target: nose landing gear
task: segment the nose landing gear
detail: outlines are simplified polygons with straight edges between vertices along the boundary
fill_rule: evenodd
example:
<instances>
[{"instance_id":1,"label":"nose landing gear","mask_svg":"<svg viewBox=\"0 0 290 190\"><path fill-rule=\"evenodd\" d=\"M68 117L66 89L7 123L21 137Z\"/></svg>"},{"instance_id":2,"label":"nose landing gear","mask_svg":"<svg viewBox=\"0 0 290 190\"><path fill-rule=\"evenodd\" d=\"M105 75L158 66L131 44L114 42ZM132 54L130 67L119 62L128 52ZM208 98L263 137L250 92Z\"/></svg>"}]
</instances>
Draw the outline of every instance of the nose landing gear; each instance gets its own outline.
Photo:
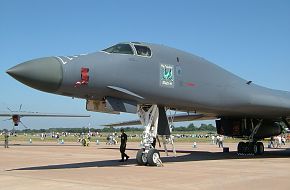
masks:
<instances>
[{"instance_id":1,"label":"nose landing gear","mask_svg":"<svg viewBox=\"0 0 290 190\"><path fill-rule=\"evenodd\" d=\"M140 149L137 153L136 157L137 163L138 165L142 165L157 166L161 166L162 164L161 160L160 159L160 154L158 150L153 148L148 151L143 150L145 149Z\"/></svg>"},{"instance_id":2,"label":"nose landing gear","mask_svg":"<svg viewBox=\"0 0 290 190\"><path fill-rule=\"evenodd\" d=\"M162 166L162 162L160 159L160 155L158 150L153 147L153 143L155 138L156 140L158 126L158 122L160 119L159 114L159 110L157 105L152 105L150 106L138 106L138 114L141 122L145 129L144 130L142 138L142 148L137 152L136 159L138 165L139 165ZM166 122L168 122L167 119L166 117Z\"/></svg>"}]
</instances>

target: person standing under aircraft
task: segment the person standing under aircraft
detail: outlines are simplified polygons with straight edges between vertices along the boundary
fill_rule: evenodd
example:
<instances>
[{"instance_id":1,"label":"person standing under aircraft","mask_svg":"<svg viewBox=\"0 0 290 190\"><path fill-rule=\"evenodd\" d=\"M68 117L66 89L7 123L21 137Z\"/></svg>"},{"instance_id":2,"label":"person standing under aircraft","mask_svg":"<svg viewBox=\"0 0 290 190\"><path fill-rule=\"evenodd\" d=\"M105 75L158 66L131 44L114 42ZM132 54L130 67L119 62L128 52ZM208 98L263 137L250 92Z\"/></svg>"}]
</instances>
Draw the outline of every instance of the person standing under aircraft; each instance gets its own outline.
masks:
<instances>
[{"instance_id":1,"label":"person standing under aircraft","mask_svg":"<svg viewBox=\"0 0 290 190\"><path fill-rule=\"evenodd\" d=\"M219 144L218 142L219 148L223 148L223 144L224 136L222 135L220 136L219 137Z\"/></svg>"},{"instance_id":2,"label":"person standing under aircraft","mask_svg":"<svg viewBox=\"0 0 290 190\"><path fill-rule=\"evenodd\" d=\"M282 145L286 145L286 140L285 136L282 136L281 141L282 141Z\"/></svg>"},{"instance_id":3,"label":"person standing under aircraft","mask_svg":"<svg viewBox=\"0 0 290 190\"><path fill-rule=\"evenodd\" d=\"M216 137L216 143L215 141L216 145L219 145L220 137L218 134Z\"/></svg>"},{"instance_id":4,"label":"person standing under aircraft","mask_svg":"<svg viewBox=\"0 0 290 190\"><path fill-rule=\"evenodd\" d=\"M8 132L5 132L4 138L5 138L4 148L9 148L8 143L8 139L9 137Z\"/></svg>"},{"instance_id":5,"label":"person standing under aircraft","mask_svg":"<svg viewBox=\"0 0 290 190\"><path fill-rule=\"evenodd\" d=\"M273 136L270 138L270 141L268 147L270 148L274 148L274 142L275 140Z\"/></svg>"},{"instance_id":6,"label":"person standing under aircraft","mask_svg":"<svg viewBox=\"0 0 290 190\"><path fill-rule=\"evenodd\" d=\"M281 148L282 143L282 139L280 135L279 134L276 138L276 148Z\"/></svg>"},{"instance_id":7,"label":"person standing under aircraft","mask_svg":"<svg viewBox=\"0 0 290 190\"><path fill-rule=\"evenodd\" d=\"M211 138L212 145L216 144L215 143L215 137L216 136L212 135Z\"/></svg>"},{"instance_id":8,"label":"person standing under aircraft","mask_svg":"<svg viewBox=\"0 0 290 190\"><path fill-rule=\"evenodd\" d=\"M121 129L121 134L122 132L121 137L121 142L120 146L121 158L120 162L124 162L124 157L126 157L126 161L128 160L129 156L125 153L126 149L127 137L126 132L125 134L124 129Z\"/></svg>"}]
</instances>

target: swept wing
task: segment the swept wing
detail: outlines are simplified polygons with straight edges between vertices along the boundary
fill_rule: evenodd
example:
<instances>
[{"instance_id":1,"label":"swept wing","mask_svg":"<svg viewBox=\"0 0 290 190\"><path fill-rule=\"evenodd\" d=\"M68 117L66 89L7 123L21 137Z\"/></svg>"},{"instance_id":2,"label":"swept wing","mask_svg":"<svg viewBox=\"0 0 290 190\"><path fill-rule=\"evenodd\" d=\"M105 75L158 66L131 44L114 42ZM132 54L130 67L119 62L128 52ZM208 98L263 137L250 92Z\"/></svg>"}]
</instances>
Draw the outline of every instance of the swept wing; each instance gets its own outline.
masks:
<instances>
[{"instance_id":1,"label":"swept wing","mask_svg":"<svg viewBox=\"0 0 290 190\"><path fill-rule=\"evenodd\" d=\"M213 115L207 114L194 114L191 113L187 114L179 114L175 116L174 117L174 122L182 122L186 121L201 120L208 120L217 119L217 117ZM108 124L103 125L103 126L108 127L117 127L126 126L141 125L141 124L140 120L134 120L130 121L127 121L114 123ZM169 115L168 120L170 120L171 116L170 117Z\"/></svg>"}]
</instances>

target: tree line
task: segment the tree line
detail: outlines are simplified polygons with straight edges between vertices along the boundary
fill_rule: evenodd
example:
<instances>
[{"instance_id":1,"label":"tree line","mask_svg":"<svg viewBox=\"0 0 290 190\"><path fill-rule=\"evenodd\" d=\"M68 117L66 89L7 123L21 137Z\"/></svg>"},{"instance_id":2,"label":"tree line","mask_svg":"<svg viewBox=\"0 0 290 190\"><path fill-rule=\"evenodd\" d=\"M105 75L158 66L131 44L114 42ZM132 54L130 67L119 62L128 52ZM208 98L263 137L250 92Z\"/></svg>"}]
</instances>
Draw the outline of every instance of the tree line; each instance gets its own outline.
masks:
<instances>
[{"instance_id":1,"label":"tree line","mask_svg":"<svg viewBox=\"0 0 290 190\"><path fill-rule=\"evenodd\" d=\"M173 131L210 131L214 132L216 131L216 127L215 127L211 124L201 124L201 126L199 127L196 126L192 123L190 124L186 127L182 126L174 128Z\"/></svg>"},{"instance_id":2,"label":"tree line","mask_svg":"<svg viewBox=\"0 0 290 190\"><path fill-rule=\"evenodd\" d=\"M105 128L101 129L93 128L84 127L80 128L59 128L39 129L30 129L16 130L16 132L25 133L47 133L56 132L63 133L61 132L76 133L84 133L93 132L106 133L115 132L120 130L120 127L116 128ZM173 127L173 131L191 132L192 131L210 131L214 132L216 131L216 127L215 127L211 124L201 124L200 128L196 126L192 123L187 126L185 126ZM123 127L123 129L127 132L134 132L138 131L142 132L144 130L143 127Z\"/></svg>"}]
</instances>

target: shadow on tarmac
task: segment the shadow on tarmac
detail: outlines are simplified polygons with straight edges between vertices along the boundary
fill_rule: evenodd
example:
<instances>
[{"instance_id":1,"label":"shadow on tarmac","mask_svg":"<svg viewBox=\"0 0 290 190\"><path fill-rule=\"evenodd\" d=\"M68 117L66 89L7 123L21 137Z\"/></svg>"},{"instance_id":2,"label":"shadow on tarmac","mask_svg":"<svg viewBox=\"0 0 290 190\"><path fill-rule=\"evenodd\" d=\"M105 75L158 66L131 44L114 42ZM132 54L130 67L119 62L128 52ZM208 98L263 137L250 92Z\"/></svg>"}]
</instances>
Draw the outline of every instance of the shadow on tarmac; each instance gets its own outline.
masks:
<instances>
[{"instance_id":1,"label":"shadow on tarmac","mask_svg":"<svg viewBox=\"0 0 290 190\"><path fill-rule=\"evenodd\" d=\"M57 144L59 143L51 144L22 144L16 143L12 143L8 145L11 146L24 146L24 147L28 146L43 147L50 147L63 146L67 146L69 147L74 146L78 146L78 147L82 145L78 144ZM4 146L4 144L0 144L0 148L2 146Z\"/></svg>"},{"instance_id":2,"label":"shadow on tarmac","mask_svg":"<svg viewBox=\"0 0 290 190\"><path fill-rule=\"evenodd\" d=\"M237 152L231 152L227 153L219 152L194 151L177 151L177 153L186 153L188 154L175 157L162 157L161 159L164 164L169 163L187 162L196 161L220 160L246 159L256 159L279 158L290 158L290 149L279 149L281 150L270 151L265 151L265 154L263 156L243 155L237 155ZM41 170L64 169L86 168L95 167L121 167L131 165L136 165L136 161L134 157L125 162L119 162L119 160L107 160L88 162L77 163L63 164L52 165L42 166L29 167L6 170L7 171ZM119 149L117 148L102 148L105 149ZM139 150L137 149L127 149L130 150Z\"/></svg>"}]
</instances>

